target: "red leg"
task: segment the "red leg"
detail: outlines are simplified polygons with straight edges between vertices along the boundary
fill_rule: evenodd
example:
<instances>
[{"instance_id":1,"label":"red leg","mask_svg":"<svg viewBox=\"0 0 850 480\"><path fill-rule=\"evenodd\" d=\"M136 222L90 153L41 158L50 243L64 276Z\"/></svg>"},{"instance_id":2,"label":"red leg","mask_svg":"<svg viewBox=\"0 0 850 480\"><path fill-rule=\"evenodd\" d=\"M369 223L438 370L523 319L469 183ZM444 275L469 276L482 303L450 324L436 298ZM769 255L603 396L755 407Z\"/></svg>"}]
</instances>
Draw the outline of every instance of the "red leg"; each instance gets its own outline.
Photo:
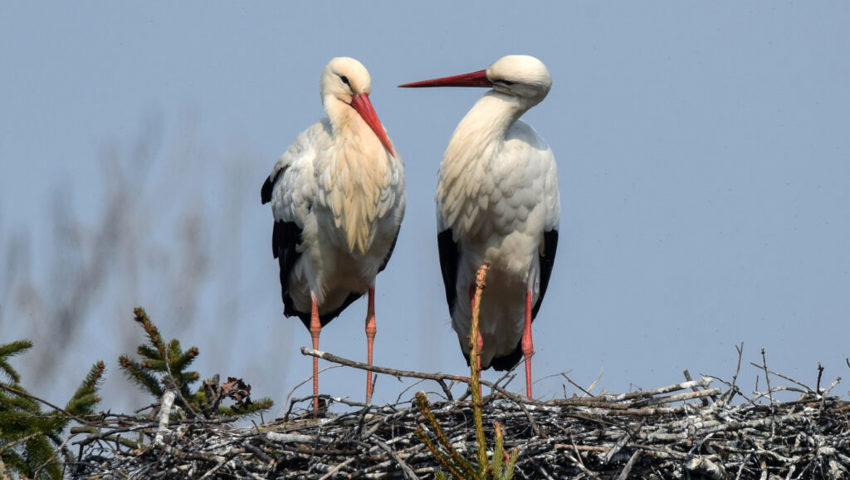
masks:
<instances>
[{"instance_id":1,"label":"red leg","mask_svg":"<svg viewBox=\"0 0 850 480\"><path fill-rule=\"evenodd\" d=\"M375 295L374 287L369 289L368 302L368 306L365 329L367 338L367 357L368 365L372 366L373 358L373 344L377 329L376 327L374 303ZM372 371L367 371L366 394L366 403L369 404L371 400L372 390Z\"/></svg>"},{"instance_id":2,"label":"red leg","mask_svg":"<svg viewBox=\"0 0 850 480\"><path fill-rule=\"evenodd\" d=\"M321 331L321 325L319 317L317 301L315 295L311 295L311 318L309 330L311 334L313 347L314 350L318 350L319 346L319 338ZM314 402L314 413L317 414L319 409L319 402L318 395L319 391L318 386L318 374L319 370L317 357L313 357L313 394L315 395Z\"/></svg>"},{"instance_id":3,"label":"red leg","mask_svg":"<svg viewBox=\"0 0 850 480\"><path fill-rule=\"evenodd\" d=\"M532 398L531 368L531 357L534 351L533 346L531 326L532 316L532 291L528 290L526 296L524 327L521 343L522 351L526 361L525 366L526 374L527 396L528 398Z\"/></svg>"}]
</instances>

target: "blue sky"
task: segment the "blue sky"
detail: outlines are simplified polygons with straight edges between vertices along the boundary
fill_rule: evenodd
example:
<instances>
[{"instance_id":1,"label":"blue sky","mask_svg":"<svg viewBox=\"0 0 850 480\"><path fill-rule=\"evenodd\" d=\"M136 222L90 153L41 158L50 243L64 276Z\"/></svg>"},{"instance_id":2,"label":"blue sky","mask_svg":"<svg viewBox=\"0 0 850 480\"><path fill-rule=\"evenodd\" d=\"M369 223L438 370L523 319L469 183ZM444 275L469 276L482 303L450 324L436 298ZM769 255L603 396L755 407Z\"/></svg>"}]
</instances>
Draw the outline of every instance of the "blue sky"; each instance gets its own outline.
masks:
<instances>
[{"instance_id":1,"label":"blue sky","mask_svg":"<svg viewBox=\"0 0 850 480\"><path fill-rule=\"evenodd\" d=\"M744 377L754 380L762 346L773 369L814 384L818 360L826 367L826 377L846 376L850 322L850 35L847 3L717 2L699 4L675 2L429 2L417 4L383 1L357 5L339 2L209 4L204 2L126 4L4 3L0 8L0 92L0 241L6 243L14 232L30 231L36 280L45 283L50 257L48 209L57 194L85 221L93 221L104 207L103 157L111 150L127 154L152 123L161 145L139 189L153 202L146 211L166 249L174 223L156 221L192 201L207 209L213 234L224 228L223 216L239 214L239 234L213 244L212 276L201 292L200 322L181 326L180 313L157 308L164 288L150 275L131 292L108 289L84 324L86 334L69 339L71 353L61 366L78 371L101 357L112 364L111 376L121 383L115 359L128 348L110 342L113 331L137 303L147 306L164 331L201 347L200 373L244 376L259 394L280 399L309 374L310 362L296 351L310 336L296 319L282 319L276 263L270 256L271 213L259 203L259 188L273 162L302 130L323 116L318 91L319 72L333 55L358 57L372 73L373 104L406 164L409 203L399 243L388 269L378 278L376 363L401 368L462 373L466 371L445 307L437 260L433 199L438 164L454 127L483 91L475 89L402 90L399 83L480 69L506 53L533 54L545 62L554 78L550 95L523 117L550 143L558 160L562 204L561 239L549 293L535 325L535 378L565 373L587 386L603 371L600 387L618 391L678 382L683 368L730 378L736 365L735 343L745 342ZM353 359L365 359L364 300L353 305L323 332L321 348ZM322 391L362 400L362 373L338 369L322 376ZM12 297L1 299L0 342L32 331L31 318L12 317ZM393 401L405 386L381 377L374 400ZM545 398L564 393L560 377L541 380L534 393ZM35 330L50 336L49 322Z\"/></svg>"}]
</instances>

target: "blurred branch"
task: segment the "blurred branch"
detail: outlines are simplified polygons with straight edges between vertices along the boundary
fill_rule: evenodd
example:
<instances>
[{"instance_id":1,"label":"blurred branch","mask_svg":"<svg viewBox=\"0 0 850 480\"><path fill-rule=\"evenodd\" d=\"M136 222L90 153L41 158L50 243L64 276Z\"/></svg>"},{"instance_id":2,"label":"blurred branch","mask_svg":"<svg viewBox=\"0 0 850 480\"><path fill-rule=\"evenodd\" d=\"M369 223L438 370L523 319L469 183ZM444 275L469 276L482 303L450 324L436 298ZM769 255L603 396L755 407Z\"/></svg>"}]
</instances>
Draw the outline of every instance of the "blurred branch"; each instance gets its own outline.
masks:
<instances>
[{"instance_id":1,"label":"blurred branch","mask_svg":"<svg viewBox=\"0 0 850 480\"><path fill-rule=\"evenodd\" d=\"M24 367L26 376L37 381L36 387L54 386L64 358L74 351L80 352L80 341L92 345L92 335L110 334L110 349L116 352L134 346L132 325L111 321L115 314L133 305L155 299L157 311L168 312L178 332L190 329L202 315L205 322L233 320L243 292L238 283L243 257L230 251L223 261L212 262L212 249L238 250L243 212L252 205L243 194L254 180L244 171L245 156L235 155L211 163L210 150L200 148L197 131L198 116L191 113L179 120L170 135L164 135L162 119L156 113L143 119L135 138L126 144L105 142L94 164L101 174L90 180L76 176L76 172L50 171L44 180L52 185L42 224L32 223L11 233L0 223L2 266L0 272L0 326L6 318L19 318L17 335L35 338L38 352ZM201 303L212 287L219 291L212 302ZM75 191L85 193L83 205L75 206ZM41 256L45 262L32 261Z\"/></svg>"}]
</instances>

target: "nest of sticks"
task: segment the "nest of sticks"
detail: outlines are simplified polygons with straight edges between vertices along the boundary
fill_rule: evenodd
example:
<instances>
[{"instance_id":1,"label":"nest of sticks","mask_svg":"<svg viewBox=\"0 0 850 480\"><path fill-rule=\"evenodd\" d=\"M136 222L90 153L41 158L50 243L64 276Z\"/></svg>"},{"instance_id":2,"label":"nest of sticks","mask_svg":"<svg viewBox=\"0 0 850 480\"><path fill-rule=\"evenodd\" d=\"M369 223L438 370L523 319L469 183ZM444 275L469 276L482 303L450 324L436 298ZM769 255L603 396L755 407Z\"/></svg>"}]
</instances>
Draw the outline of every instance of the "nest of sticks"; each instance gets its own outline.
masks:
<instances>
[{"instance_id":1,"label":"nest of sticks","mask_svg":"<svg viewBox=\"0 0 850 480\"><path fill-rule=\"evenodd\" d=\"M501 423L505 448L519 450L514 478L670 479L738 479L850 478L850 403L830 394L840 379L821 389L819 368L817 385L813 388L756 364L767 388L746 396L736 385L737 371L731 382L707 376L685 382L656 389L626 393L593 395L576 385L583 395L538 402L506 391L499 383L481 382L490 393L482 400L483 421L490 450L496 422ZM106 414L93 425L72 434L65 444L79 446L79 460L65 469L74 478L120 479L137 478L254 478L258 479L403 478L430 478L445 467L415 432L420 429L440 444L434 423L412 399L378 407L322 395L323 406L334 404L342 413L323 412L315 419L311 397L292 400L284 417L268 423L243 426L218 420L183 420L164 407L149 417ZM459 398L452 398L452 386L468 378L373 367L305 348L304 353L345 365L372 369L379 373L435 381L443 392L431 395L430 411L445 436L443 441L459 455L473 461L477 446L468 390ZM779 391L794 392L795 400L778 401Z\"/></svg>"}]
</instances>

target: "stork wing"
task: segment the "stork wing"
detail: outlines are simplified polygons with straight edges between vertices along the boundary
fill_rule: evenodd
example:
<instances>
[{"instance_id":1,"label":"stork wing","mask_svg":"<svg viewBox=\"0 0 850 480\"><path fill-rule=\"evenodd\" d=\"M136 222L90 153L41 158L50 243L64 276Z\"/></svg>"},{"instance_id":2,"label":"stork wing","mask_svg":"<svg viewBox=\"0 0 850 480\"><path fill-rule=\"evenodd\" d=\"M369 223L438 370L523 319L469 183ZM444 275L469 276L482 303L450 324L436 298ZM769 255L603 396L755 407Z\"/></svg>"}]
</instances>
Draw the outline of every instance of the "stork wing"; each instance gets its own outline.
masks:
<instances>
[{"instance_id":1,"label":"stork wing","mask_svg":"<svg viewBox=\"0 0 850 480\"><path fill-rule=\"evenodd\" d=\"M535 318L541 305L546 292L553 267L556 253L559 233L557 229L553 229L544 233L539 256L539 273L540 277L538 298L532 310L532 319Z\"/></svg>"},{"instance_id":2,"label":"stork wing","mask_svg":"<svg viewBox=\"0 0 850 480\"><path fill-rule=\"evenodd\" d=\"M542 201L545 213L545 222L543 236L539 249L539 285L538 298L532 310L532 319L536 317L546 292L554 264L559 236L558 230L560 213L560 204L557 167L552 151L548 147L536 151L539 157L538 161L543 175Z\"/></svg>"},{"instance_id":3,"label":"stork wing","mask_svg":"<svg viewBox=\"0 0 850 480\"><path fill-rule=\"evenodd\" d=\"M451 229L446 229L438 234L437 241L438 239L439 258L441 267L441 271L445 289L446 299L449 308L450 314L453 314L457 297L456 289L458 262L459 264L459 254L458 245L453 238L453 234Z\"/></svg>"},{"instance_id":4,"label":"stork wing","mask_svg":"<svg viewBox=\"0 0 850 480\"><path fill-rule=\"evenodd\" d=\"M301 254L298 248L302 241L303 229L317 193L317 188L313 167L316 156L331 143L330 126L325 120L312 126L300 134L286 152L278 158L261 189L261 199L263 204L271 202L272 211L275 221L272 237L272 246L273 256L279 260L281 289L284 306L284 314L288 316L297 315L302 316L303 312L296 311L288 291L290 274Z\"/></svg>"}]
</instances>

